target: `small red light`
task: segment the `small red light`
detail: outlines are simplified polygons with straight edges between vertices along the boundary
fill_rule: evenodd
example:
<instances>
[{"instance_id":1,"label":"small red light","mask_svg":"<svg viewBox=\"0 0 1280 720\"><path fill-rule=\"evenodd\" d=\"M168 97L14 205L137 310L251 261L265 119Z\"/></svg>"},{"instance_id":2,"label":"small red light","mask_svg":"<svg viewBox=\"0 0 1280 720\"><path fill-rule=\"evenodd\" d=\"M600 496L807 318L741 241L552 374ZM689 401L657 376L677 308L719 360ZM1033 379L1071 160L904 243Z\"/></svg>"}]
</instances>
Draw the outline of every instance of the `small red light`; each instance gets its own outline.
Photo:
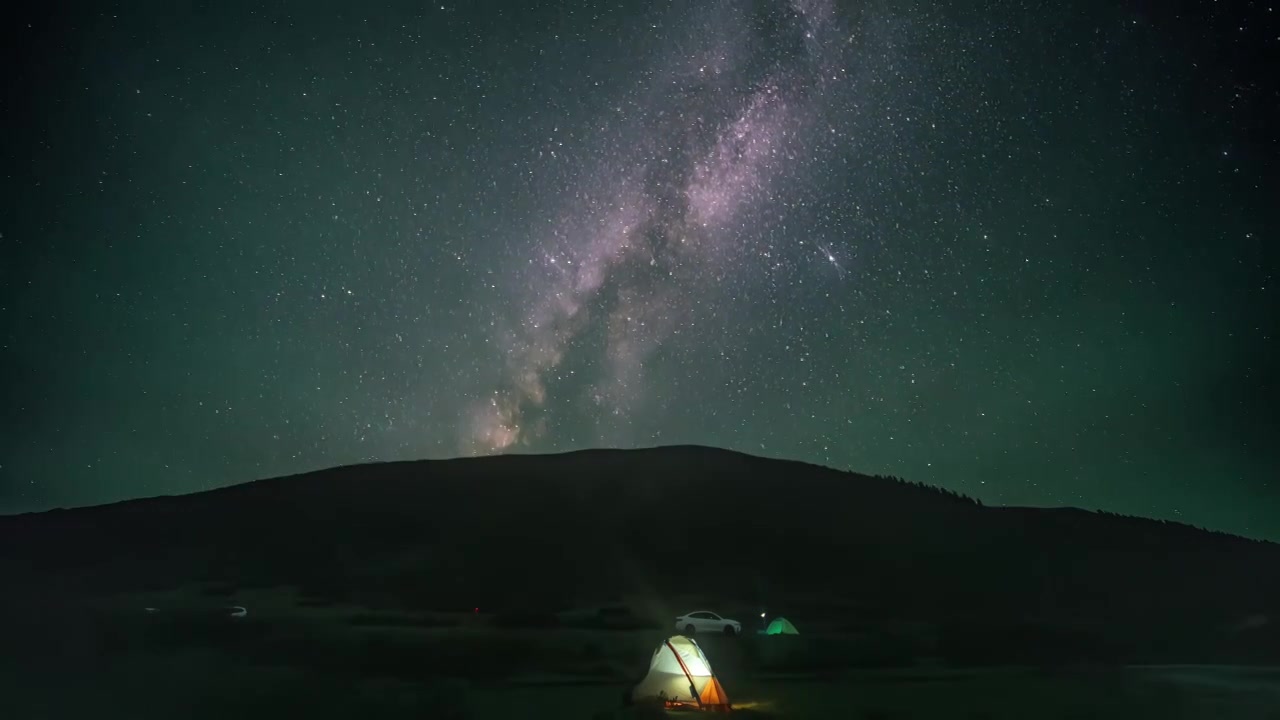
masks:
<instances>
[{"instance_id":1,"label":"small red light","mask_svg":"<svg viewBox=\"0 0 1280 720\"><path fill-rule=\"evenodd\" d=\"M473 613L476 614L478 614L479 610L479 608L477 607L473 609Z\"/></svg>"}]
</instances>

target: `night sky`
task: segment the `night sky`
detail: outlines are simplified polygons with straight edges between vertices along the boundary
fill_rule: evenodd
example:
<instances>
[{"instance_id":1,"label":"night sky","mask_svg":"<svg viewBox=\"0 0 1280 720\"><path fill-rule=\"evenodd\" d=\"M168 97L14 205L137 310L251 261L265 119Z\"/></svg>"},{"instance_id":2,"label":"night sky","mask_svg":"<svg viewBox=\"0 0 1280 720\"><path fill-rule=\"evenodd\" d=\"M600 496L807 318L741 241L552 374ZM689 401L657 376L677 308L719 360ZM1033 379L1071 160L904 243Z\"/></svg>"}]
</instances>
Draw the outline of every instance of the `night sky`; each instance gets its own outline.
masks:
<instances>
[{"instance_id":1,"label":"night sky","mask_svg":"<svg viewBox=\"0 0 1280 720\"><path fill-rule=\"evenodd\" d=\"M447 3L147 3L42 4L6 18L0 266L0 349L4 361L0 429L0 513L192 491L345 463L614 446L705 444L941 485L995 504L1071 505L1171 519L1280 541L1280 397L1276 346L1280 144L1280 14L1272 3L1036 2L841 2L822 0Z\"/></svg>"}]
</instances>

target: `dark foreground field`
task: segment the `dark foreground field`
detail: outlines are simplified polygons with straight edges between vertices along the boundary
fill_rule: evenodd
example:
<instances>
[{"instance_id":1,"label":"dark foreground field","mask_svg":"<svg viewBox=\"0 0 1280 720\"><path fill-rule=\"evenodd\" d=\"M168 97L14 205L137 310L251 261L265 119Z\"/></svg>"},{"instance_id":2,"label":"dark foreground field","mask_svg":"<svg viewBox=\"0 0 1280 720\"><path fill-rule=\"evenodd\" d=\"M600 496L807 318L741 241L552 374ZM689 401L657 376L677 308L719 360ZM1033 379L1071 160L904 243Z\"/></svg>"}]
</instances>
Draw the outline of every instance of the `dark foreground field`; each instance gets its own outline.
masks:
<instances>
[{"instance_id":1,"label":"dark foreground field","mask_svg":"<svg viewBox=\"0 0 1280 720\"><path fill-rule=\"evenodd\" d=\"M745 621L746 637L700 637L732 700L746 714L779 717L949 718L1280 718L1274 668L1280 661L1280 546L1162 522L1068 509L992 508L932 487L703 448L684 447L360 466L268 480L192 495L0 519L0 612L2 717L612 717L677 614L707 606ZM753 634L761 611L788 616L802 630L800 637L770 638ZM219 613L227 605L244 606L249 616L232 620Z\"/></svg>"},{"instance_id":2,"label":"dark foreground field","mask_svg":"<svg viewBox=\"0 0 1280 720\"><path fill-rule=\"evenodd\" d=\"M657 630L500 629L462 625L444 629L371 624L343 607L323 612L230 621L171 621L105 612L50 628L36 622L9 633L0 673L6 718L237 718L470 718L644 718L662 714L622 706L621 697L665 633ZM1274 720L1280 717L1280 669L1217 666L948 668L934 664L887 668L858 667L849 659L865 651L858 636L785 637L703 637L702 643L741 716L768 718L963 719L1208 718ZM261 592L250 600L269 605Z\"/></svg>"}]
</instances>

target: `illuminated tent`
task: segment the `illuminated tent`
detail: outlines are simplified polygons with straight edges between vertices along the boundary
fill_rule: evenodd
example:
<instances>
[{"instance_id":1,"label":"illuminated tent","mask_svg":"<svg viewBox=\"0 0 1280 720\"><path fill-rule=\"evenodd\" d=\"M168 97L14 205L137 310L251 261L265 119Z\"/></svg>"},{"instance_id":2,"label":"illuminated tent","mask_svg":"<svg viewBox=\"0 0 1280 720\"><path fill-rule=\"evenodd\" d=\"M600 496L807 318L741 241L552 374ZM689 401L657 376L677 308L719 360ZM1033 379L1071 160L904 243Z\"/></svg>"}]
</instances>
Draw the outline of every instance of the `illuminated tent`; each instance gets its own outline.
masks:
<instances>
[{"instance_id":1,"label":"illuminated tent","mask_svg":"<svg viewBox=\"0 0 1280 720\"><path fill-rule=\"evenodd\" d=\"M666 640L654 651L646 677L632 690L631 699L635 701L648 698L661 698L668 706L693 706L708 710L729 710L729 701L727 695L715 676L710 664L698 644L692 639L677 635Z\"/></svg>"},{"instance_id":2,"label":"illuminated tent","mask_svg":"<svg viewBox=\"0 0 1280 720\"><path fill-rule=\"evenodd\" d=\"M770 622L765 632L766 635L797 635L798 631L790 621L783 617L777 617Z\"/></svg>"}]
</instances>

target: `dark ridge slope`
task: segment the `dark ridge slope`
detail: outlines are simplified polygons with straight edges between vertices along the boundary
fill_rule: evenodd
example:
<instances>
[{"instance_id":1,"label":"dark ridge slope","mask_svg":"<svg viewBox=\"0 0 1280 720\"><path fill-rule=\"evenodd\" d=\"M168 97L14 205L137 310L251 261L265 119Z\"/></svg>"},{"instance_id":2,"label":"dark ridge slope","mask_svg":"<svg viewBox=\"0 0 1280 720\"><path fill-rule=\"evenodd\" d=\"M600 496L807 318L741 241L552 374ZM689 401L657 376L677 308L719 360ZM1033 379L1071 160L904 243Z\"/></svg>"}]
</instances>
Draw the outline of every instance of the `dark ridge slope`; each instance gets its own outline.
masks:
<instances>
[{"instance_id":1,"label":"dark ridge slope","mask_svg":"<svg viewBox=\"0 0 1280 720\"><path fill-rule=\"evenodd\" d=\"M1280 546L1197 530L1187 526L1066 509L987 508L953 493L895 480L697 446L357 465L244 484L192 495L139 500L97 507L0 518L0 569L31 597L170 587L203 580L246 585L296 585L313 594L436 609L530 605L560 606L627 593L701 593L751 602L780 597L829 598L871 618L929 619L1009 617L1097 622L1125 621L1226 623L1278 610Z\"/></svg>"}]
</instances>

